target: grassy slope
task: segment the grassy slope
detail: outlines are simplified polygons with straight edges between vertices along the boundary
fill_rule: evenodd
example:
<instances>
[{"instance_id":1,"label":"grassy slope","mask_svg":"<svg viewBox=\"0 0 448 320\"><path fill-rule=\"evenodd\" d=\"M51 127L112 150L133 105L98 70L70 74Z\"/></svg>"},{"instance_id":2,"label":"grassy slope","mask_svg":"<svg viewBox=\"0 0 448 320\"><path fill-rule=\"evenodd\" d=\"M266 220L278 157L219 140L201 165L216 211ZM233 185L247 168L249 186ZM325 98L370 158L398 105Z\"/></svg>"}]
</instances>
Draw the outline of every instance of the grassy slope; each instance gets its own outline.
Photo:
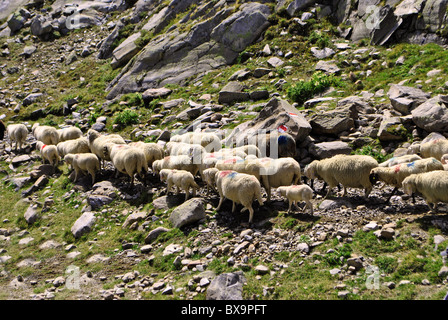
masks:
<instances>
[{"instance_id":1,"label":"grassy slope","mask_svg":"<svg viewBox=\"0 0 448 320\"><path fill-rule=\"evenodd\" d=\"M123 230L121 226L126 217L124 213L134 210L151 210L151 205L144 197L134 205L119 199L103 209L92 232L78 240L74 239L69 229L81 213L83 196L77 191L65 200L58 200L33 226L27 226L22 215L28 206L8 183L1 183L0 188L0 216L3 222L1 227L26 229L35 240L25 247L18 245L19 237L15 232L9 242L2 245L13 258L6 263L5 269L12 276L20 275L39 281L33 293L42 292L50 286L43 281L63 274L66 267L72 263L80 267L83 272L89 271L109 277L100 287L108 289L120 282L113 275L135 270L156 280L171 276L176 287L185 286L191 275L175 268L172 263L175 256L162 257L161 252L170 243L193 246L198 226L185 233L175 230L156 240L152 254L156 255L151 265L145 256L138 264L128 265L125 260L112 260L109 264L86 265L85 259L97 253L112 257L123 250L121 246L123 240L142 244L147 232ZM351 243L343 244L334 239L327 240L307 257L298 253L278 252L275 261L267 262L253 258L247 262L252 267L246 270L247 284L244 290L244 297L250 299L256 296L266 299L338 299L338 290L334 289L339 283L337 276L331 276L327 270L344 265L340 261L341 256L347 257L351 254L372 258L382 269L381 282L408 280L418 283L427 278L434 284L443 282L436 274L442 265L441 257L434 251L433 236L440 231L421 218L416 222L403 222L399 228L400 234L394 241L378 241L372 232L355 234ZM413 85L420 80L424 90L436 93L445 93L447 51L435 45L419 46L399 43L388 48L375 48L387 65L374 64L372 76L364 79L360 73L373 57L336 56L337 63L343 68L343 60L362 59L361 69L344 66L344 73L355 72L362 81L364 90L374 92L380 89L388 90L388 84L408 79L407 84ZM48 106L57 113L44 119L50 123L62 124L65 118L57 114L65 100L76 97L80 100L79 108L91 108L92 118L102 114L100 107L104 100L106 84L119 72L110 68L107 61L97 61L93 55L71 65L48 71L49 83L41 86L52 99ZM314 72L313 67L316 61L310 54L309 46L329 41L323 37L303 35L291 39L290 35L279 35L290 22L281 17L277 24L269 29L265 40L250 47L245 51L255 53L268 44L285 52L292 50L295 56L275 72L272 78L250 79L244 82L249 88L265 88L272 92L278 92L286 98L287 87L280 90L273 85L282 76L290 85L300 79L309 79ZM446 291L443 286L402 285L393 290L370 290L365 286L366 270L360 270L359 275L343 279L350 292L349 299L440 299ZM209 73L200 79L199 86L196 78L187 87L171 86L174 91L169 99L180 97L196 101L204 93L212 93L213 101L217 101L217 93L235 71L244 68L266 67L266 57L255 56L249 60ZM52 177L48 187L35 193L37 200L42 203L50 194L55 199L60 199L75 186L68 178L68 167L60 164L61 175ZM310 223L286 216L284 212L272 211L273 228L303 233L305 242L307 232L320 221L319 217ZM125 97L130 103L112 105L108 125L110 131L115 113L130 107L140 111L140 125L146 123L156 105L144 109L137 94ZM42 250L38 246L50 238L65 245L74 243L81 254L73 261L66 261L64 249ZM218 273L236 270L226 264L227 256L215 257L208 269ZM334 95L341 97L357 94L360 90L347 80ZM16 264L26 258L43 261L39 269L32 268L18 269ZM19 74L0 80L0 87L21 86L15 81L27 73L22 70ZM150 223L149 229L162 225L168 227L167 212L156 211L159 221ZM438 79L426 84L426 72L436 67L443 70ZM0 298L8 298L11 294L6 288L11 278L0 278ZM235 230L224 227L219 236L223 242L238 236ZM146 299L173 299L182 298L179 292L169 296L142 294ZM258 276L253 268L259 264L267 265L272 274ZM327 30L332 38L334 29L329 23L315 24L315 30ZM11 58L16 60L22 46L10 44ZM39 102L22 111L20 118L30 111L45 106L45 102ZM425 236L420 246L411 234L417 230ZM118 132L128 137L135 125L120 128ZM77 296L65 288L57 297L64 298ZM274 294L263 296L263 286L275 288ZM395 67L395 60L401 55L405 55L405 64ZM62 38L55 41L55 48L66 39ZM195 298L202 299L206 296L202 291ZM228 107L223 112L233 111L237 107ZM92 292L92 297L99 297L98 290ZM3 163L2 168L8 172L7 164ZM18 172L25 172L28 168L19 168ZM86 82L80 83L80 77L84 77ZM207 227L209 221L198 227ZM46 44L50 51L53 44Z\"/></svg>"}]
</instances>

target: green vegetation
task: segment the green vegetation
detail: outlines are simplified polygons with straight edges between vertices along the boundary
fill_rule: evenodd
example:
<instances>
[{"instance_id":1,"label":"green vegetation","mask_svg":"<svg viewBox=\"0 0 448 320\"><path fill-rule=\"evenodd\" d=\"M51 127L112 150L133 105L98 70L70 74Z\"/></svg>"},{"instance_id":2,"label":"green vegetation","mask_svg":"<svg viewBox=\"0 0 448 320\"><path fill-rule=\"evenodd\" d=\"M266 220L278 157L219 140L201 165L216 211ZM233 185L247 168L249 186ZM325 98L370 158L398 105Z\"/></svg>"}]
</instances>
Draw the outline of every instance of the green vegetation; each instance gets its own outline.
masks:
<instances>
[{"instance_id":1,"label":"green vegetation","mask_svg":"<svg viewBox=\"0 0 448 320\"><path fill-rule=\"evenodd\" d=\"M339 86L341 82L338 78L333 75L328 75L321 72L317 72L312 75L311 79L307 81L301 80L294 84L290 86L287 90L287 95L289 99L302 105L306 101L310 99L314 96L322 92L331 86Z\"/></svg>"}]
</instances>

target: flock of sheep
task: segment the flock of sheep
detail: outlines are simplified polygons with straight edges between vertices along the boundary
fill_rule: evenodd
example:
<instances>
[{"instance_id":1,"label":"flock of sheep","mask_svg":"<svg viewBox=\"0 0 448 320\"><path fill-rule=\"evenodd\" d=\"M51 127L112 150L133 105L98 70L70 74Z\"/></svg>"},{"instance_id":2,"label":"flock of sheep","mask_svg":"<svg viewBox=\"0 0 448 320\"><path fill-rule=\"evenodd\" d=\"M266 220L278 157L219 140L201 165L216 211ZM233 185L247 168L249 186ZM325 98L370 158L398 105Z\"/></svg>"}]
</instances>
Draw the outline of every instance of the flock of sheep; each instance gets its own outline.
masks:
<instances>
[{"instance_id":1,"label":"flock of sheep","mask_svg":"<svg viewBox=\"0 0 448 320\"><path fill-rule=\"evenodd\" d=\"M188 200L191 188L194 197L200 187L195 180L198 175L203 182L209 195L212 190L217 191L220 197L219 203L216 209L220 210L224 199L233 201L232 213L236 210L236 204L241 204L249 213L249 224L253 221L254 211L251 204L256 201L263 206L262 187L266 190L268 202L271 198L271 189L275 187L279 195L289 200L288 213L300 201L304 201L309 211L313 215L313 206L311 201L314 196L313 188L301 182L302 171L299 163L291 156L272 158L266 155L265 146L247 145L223 149L221 140L216 134L209 132L190 132L174 136L164 145L139 141L128 143L119 134L102 134L90 128L85 136L79 128L71 127L60 129L35 123L32 128L32 134L37 139L36 148L40 153L43 161L56 166L62 158L75 172L75 183L81 174L90 174L94 185L96 173L103 168L105 161L111 161L116 171L116 177L120 172L130 176L130 182L133 186L135 174L143 177L151 169L166 185L167 194L174 186L177 194L182 190ZM448 140L440 139L410 147L410 154L394 158L379 164L373 157L365 155L337 155L327 159L315 160L304 168L303 175L311 181L318 179L324 181L324 187L328 185L327 197L335 187L342 185L344 197L347 193L347 188L363 188L367 199L376 182L380 181L395 188L386 200L387 203L399 187L408 195L420 194L424 198L431 210L435 210L438 202L448 202L448 174L446 162L448 158ZM12 147L22 149L28 134L28 128L22 124L11 124L6 127L0 122L0 134L7 133ZM278 134L279 149L286 136L290 140L287 134ZM272 134L267 134L266 141L272 141Z\"/></svg>"}]
</instances>

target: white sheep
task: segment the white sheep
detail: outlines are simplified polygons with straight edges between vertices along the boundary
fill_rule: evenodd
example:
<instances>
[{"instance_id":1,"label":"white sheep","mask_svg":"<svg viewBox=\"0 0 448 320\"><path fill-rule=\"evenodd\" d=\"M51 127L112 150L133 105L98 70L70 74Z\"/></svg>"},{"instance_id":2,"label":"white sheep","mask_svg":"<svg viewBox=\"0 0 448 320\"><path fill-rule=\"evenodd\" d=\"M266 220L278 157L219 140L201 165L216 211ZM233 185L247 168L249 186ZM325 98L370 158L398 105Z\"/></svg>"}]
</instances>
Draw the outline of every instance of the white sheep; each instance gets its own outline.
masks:
<instances>
[{"instance_id":1,"label":"white sheep","mask_svg":"<svg viewBox=\"0 0 448 320\"><path fill-rule=\"evenodd\" d=\"M215 178L216 178L216 174L219 170L218 169L213 167L214 168L208 168L203 171L202 177L204 182L206 183L207 195L209 195L210 191L211 190L215 190L216 183Z\"/></svg>"},{"instance_id":2,"label":"white sheep","mask_svg":"<svg viewBox=\"0 0 448 320\"><path fill-rule=\"evenodd\" d=\"M444 170L442 163L434 158L427 158L419 160L411 162L398 164L394 166L390 167L381 167L373 168L370 173L369 178L373 186L377 181L382 181L389 185L393 186L394 188L387 200L386 203L388 203L397 190L402 186L402 183L405 178L412 174L420 173L438 170Z\"/></svg>"},{"instance_id":3,"label":"white sheep","mask_svg":"<svg viewBox=\"0 0 448 320\"><path fill-rule=\"evenodd\" d=\"M128 145L140 148L145 154L148 165L148 167L152 167L153 161L163 159L164 155L164 152L163 147L155 143L148 143L141 141L137 141L139 142L132 142Z\"/></svg>"},{"instance_id":4,"label":"white sheep","mask_svg":"<svg viewBox=\"0 0 448 320\"><path fill-rule=\"evenodd\" d=\"M405 155L396 157L393 157L379 164L379 167L389 167L402 163L406 163L422 159L421 157L415 154L409 154Z\"/></svg>"},{"instance_id":5,"label":"white sheep","mask_svg":"<svg viewBox=\"0 0 448 320\"><path fill-rule=\"evenodd\" d=\"M92 153L80 153L76 154L70 153L64 156L64 161L73 168L75 172L74 182L77 181L80 173L87 173L87 172L91 175L92 179L92 186L95 182L96 171L100 170L100 163L97 156Z\"/></svg>"},{"instance_id":6,"label":"white sheep","mask_svg":"<svg viewBox=\"0 0 448 320\"><path fill-rule=\"evenodd\" d=\"M192 158L186 155L180 155L178 156L167 156L160 160L154 161L152 167L153 173L157 174L163 169L170 169L185 170L193 174L195 177L199 170L199 164L193 163Z\"/></svg>"},{"instance_id":7,"label":"white sheep","mask_svg":"<svg viewBox=\"0 0 448 320\"><path fill-rule=\"evenodd\" d=\"M204 177L203 174L204 170L208 169L209 168L214 168L217 162L221 160L232 159L236 161L243 161L245 154L241 152L237 152L236 154L242 154L243 157L237 156L238 155L233 155L233 152L229 152L223 151L225 149L223 149L218 152L207 153L202 157L202 161L200 165L199 166L199 171L203 181L204 181Z\"/></svg>"},{"instance_id":8,"label":"white sheep","mask_svg":"<svg viewBox=\"0 0 448 320\"><path fill-rule=\"evenodd\" d=\"M222 144L220 139L218 135L212 132L188 132L186 133L172 136L169 141L176 142L181 142L193 144L200 144L205 148L207 152L212 152L220 150L222 148Z\"/></svg>"},{"instance_id":9,"label":"white sheep","mask_svg":"<svg viewBox=\"0 0 448 320\"><path fill-rule=\"evenodd\" d=\"M437 210L437 206L438 202L448 203L448 171L432 171L430 172L415 174L411 175L404 179L402 184L404 192L409 195L413 195L415 193L421 194L427 204L433 212Z\"/></svg>"},{"instance_id":10,"label":"white sheep","mask_svg":"<svg viewBox=\"0 0 448 320\"><path fill-rule=\"evenodd\" d=\"M81 137L76 139L63 141L58 143L57 146L58 152L61 157L64 157L65 155L73 153L73 154L82 153L90 153L91 151L89 147L88 139L85 137Z\"/></svg>"},{"instance_id":11,"label":"white sheep","mask_svg":"<svg viewBox=\"0 0 448 320\"><path fill-rule=\"evenodd\" d=\"M428 158L433 157L440 161L443 155L448 153L448 140L443 138L439 138L441 139L437 139L427 142L413 145L409 147L409 151L415 153L419 154L423 158Z\"/></svg>"},{"instance_id":12,"label":"white sheep","mask_svg":"<svg viewBox=\"0 0 448 320\"><path fill-rule=\"evenodd\" d=\"M36 148L40 153L42 158L42 162L44 165L46 161L48 161L50 165L54 166L55 167L61 159L58 152L57 147L54 145L47 145L40 141L36 141Z\"/></svg>"},{"instance_id":13,"label":"white sheep","mask_svg":"<svg viewBox=\"0 0 448 320\"><path fill-rule=\"evenodd\" d=\"M35 138L40 141L47 145L57 145L58 141L58 133L56 128L49 126L43 125L42 127L39 123L35 123L32 127L32 132Z\"/></svg>"},{"instance_id":14,"label":"white sheep","mask_svg":"<svg viewBox=\"0 0 448 320\"><path fill-rule=\"evenodd\" d=\"M329 188L325 198L331 193L332 189L340 183L344 189L343 195L344 197L347 193L346 187L359 188L364 188L365 192L365 197L367 198L373 188L369 178L371 169L378 167L378 162L373 157L365 155L336 155L330 158L319 160L315 160L305 167L304 174L308 179L321 179L328 184Z\"/></svg>"},{"instance_id":15,"label":"white sheep","mask_svg":"<svg viewBox=\"0 0 448 320\"><path fill-rule=\"evenodd\" d=\"M189 172L184 170L168 169L162 169L160 172L160 181L166 181L167 185L166 192L167 195L169 191L175 185L177 190L176 195L179 194L180 188L185 192L185 201L187 201L189 197L189 191L192 187L192 192L193 198L196 194L196 190L200 188L199 187L194 180L194 176Z\"/></svg>"},{"instance_id":16,"label":"white sheep","mask_svg":"<svg viewBox=\"0 0 448 320\"><path fill-rule=\"evenodd\" d=\"M254 200L258 200L260 206L263 205L263 201L261 193L261 185L257 178L252 175L229 170L219 171L215 174L216 187L220 196L220 200L216 211L219 211L223 202L227 198L233 202L232 208L232 212L234 212L236 208L236 204L242 204L245 208L241 211L249 210L249 223L252 223L254 211L252 207L252 203Z\"/></svg>"},{"instance_id":17,"label":"white sheep","mask_svg":"<svg viewBox=\"0 0 448 320\"><path fill-rule=\"evenodd\" d=\"M28 135L28 131L27 127L23 124L12 124L7 126L6 131L8 135L10 140L10 144L11 148L12 148L14 141L15 143L15 150L19 149L22 150L22 147L25 142Z\"/></svg>"},{"instance_id":18,"label":"white sheep","mask_svg":"<svg viewBox=\"0 0 448 320\"><path fill-rule=\"evenodd\" d=\"M83 134L80 128L74 126L71 126L60 129L57 129L58 137L58 141L61 142L69 140L77 139L81 137L82 137Z\"/></svg>"},{"instance_id":19,"label":"white sheep","mask_svg":"<svg viewBox=\"0 0 448 320\"><path fill-rule=\"evenodd\" d=\"M314 194L313 190L308 185L302 184L300 185L281 186L276 189L279 195L287 198L289 202L288 212L290 212L293 204L297 207L297 201L305 201L306 205L302 211L303 211L308 207L312 216L313 214L313 206L311 202Z\"/></svg>"},{"instance_id":20,"label":"white sheep","mask_svg":"<svg viewBox=\"0 0 448 320\"><path fill-rule=\"evenodd\" d=\"M172 156L183 155L187 155L191 157L195 163L200 164L204 155L206 154L206 149L202 145L198 144L193 144L182 142L177 142L169 141L165 146L165 154Z\"/></svg>"},{"instance_id":21,"label":"white sheep","mask_svg":"<svg viewBox=\"0 0 448 320\"><path fill-rule=\"evenodd\" d=\"M123 144L109 143L104 146L104 158L110 158L113 164L117 171L116 178L119 172L129 175L131 187L134 185L134 175L137 174L141 176L148 171L148 166L144 152L141 149Z\"/></svg>"},{"instance_id":22,"label":"white sheep","mask_svg":"<svg viewBox=\"0 0 448 320\"><path fill-rule=\"evenodd\" d=\"M247 156L252 155L258 158L261 157L262 157L262 153L259 148L256 145L250 144L241 146L237 147L233 147L232 149L229 150L233 150L236 152L244 152Z\"/></svg>"},{"instance_id":23,"label":"white sheep","mask_svg":"<svg viewBox=\"0 0 448 320\"><path fill-rule=\"evenodd\" d=\"M289 157L274 159L270 158L262 158L258 160L262 164L263 168L261 175L261 180L264 187L267 193L267 201L270 201L271 195L271 188L277 188L281 186L288 186L293 184L295 185L300 184L301 172L300 164L294 159Z\"/></svg>"},{"instance_id":24,"label":"white sheep","mask_svg":"<svg viewBox=\"0 0 448 320\"><path fill-rule=\"evenodd\" d=\"M100 160L101 167L104 167L104 161L111 161L109 155L104 153L104 148L107 143L123 144L124 145L126 144L125 140L121 136L117 134L102 135L97 131L93 129L89 129L87 133L87 138L89 143L89 147L92 153L98 156Z\"/></svg>"}]
</instances>

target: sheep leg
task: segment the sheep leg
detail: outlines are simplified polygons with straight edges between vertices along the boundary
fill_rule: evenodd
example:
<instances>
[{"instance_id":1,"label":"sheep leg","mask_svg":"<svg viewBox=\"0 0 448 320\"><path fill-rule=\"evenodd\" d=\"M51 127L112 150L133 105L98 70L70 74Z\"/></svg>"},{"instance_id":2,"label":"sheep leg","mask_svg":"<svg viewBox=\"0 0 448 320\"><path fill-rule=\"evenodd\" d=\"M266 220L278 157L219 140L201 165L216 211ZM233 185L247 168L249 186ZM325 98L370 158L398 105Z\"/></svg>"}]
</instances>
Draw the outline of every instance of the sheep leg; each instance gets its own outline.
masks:
<instances>
[{"instance_id":1,"label":"sheep leg","mask_svg":"<svg viewBox=\"0 0 448 320\"><path fill-rule=\"evenodd\" d=\"M216 211L219 211L222 204L224 200L224 198L221 194L220 196L220 200L218 205L216 209Z\"/></svg>"},{"instance_id":2,"label":"sheep leg","mask_svg":"<svg viewBox=\"0 0 448 320\"><path fill-rule=\"evenodd\" d=\"M398 187L395 187L392 191L388 198L387 199L385 203L389 203L389 202L391 198L396 192L398 189Z\"/></svg>"},{"instance_id":3,"label":"sheep leg","mask_svg":"<svg viewBox=\"0 0 448 320\"><path fill-rule=\"evenodd\" d=\"M236 205L234 201L231 203L233 203L232 206L232 213L235 212L236 208Z\"/></svg>"},{"instance_id":4,"label":"sheep leg","mask_svg":"<svg viewBox=\"0 0 448 320\"><path fill-rule=\"evenodd\" d=\"M189 197L189 188L186 188L185 191L185 201L187 201Z\"/></svg>"},{"instance_id":5,"label":"sheep leg","mask_svg":"<svg viewBox=\"0 0 448 320\"><path fill-rule=\"evenodd\" d=\"M292 212L291 211L292 206L293 202L294 201L290 200L289 201L288 213Z\"/></svg>"},{"instance_id":6,"label":"sheep leg","mask_svg":"<svg viewBox=\"0 0 448 320\"><path fill-rule=\"evenodd\" d=\"M312 203L310 201L306 201L306 208L307 206L310 210L311 215L315 214L314 213Z\"/></svg>"},{"instance_id":7,"label":"sheep leg","mask_svg":"<svg viewBox=\"0 0 448 320\"><path fill-rule=\"evenodd\" d=\"M253 219L253 217L254 211L252 207L250 207L252 206L248 207L249 213L249 224L252 223Z\"/></svg>"}]
</instances>

